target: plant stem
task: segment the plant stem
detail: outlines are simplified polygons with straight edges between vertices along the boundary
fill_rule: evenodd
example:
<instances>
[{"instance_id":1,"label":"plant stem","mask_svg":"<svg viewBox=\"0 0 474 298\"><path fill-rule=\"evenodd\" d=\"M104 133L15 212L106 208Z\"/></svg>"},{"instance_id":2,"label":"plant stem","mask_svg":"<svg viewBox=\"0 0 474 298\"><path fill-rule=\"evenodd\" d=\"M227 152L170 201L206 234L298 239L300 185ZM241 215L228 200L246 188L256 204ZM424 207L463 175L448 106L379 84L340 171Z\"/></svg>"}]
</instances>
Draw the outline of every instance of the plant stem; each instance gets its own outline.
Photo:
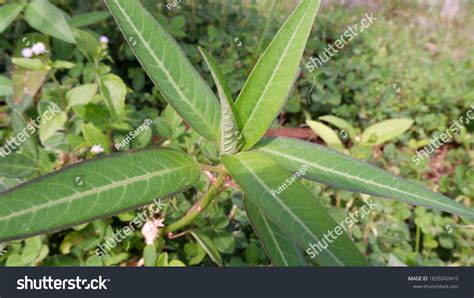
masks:
<instances>
[{"instance_id":1,"label":"plant stem","mask_svg":"<svg viewBox=\"0 0 474 298\"><path fill-rule=\"evenodd\" d=\"M203 171L216 172L220 173L224 173L226 171L223 168L216 166L200 165L200 169Z\"/></svg>"},{"instance_id":2,"label":"plant stem","mask_svg":"<svg viewBox=\"0 0 474 298\"><path fill-rule=\"evenodd\" d=\"M419 252L420 240L421 233L420 232L420 228L418 224L416 227L416 235L415 252L417 253Z\"/></svg>"},{"instance_id":3,"label":"plant stem","mask_svg":"<svg viewBox=\"0 0 474 298\"><path fill-rule=\"evenodd\" d=\"M225 179L224 180L224 175L220 175L215 182L209 189L206 194L195 203L182 218L175 222L169 225L165 228L161 230L163 235L163 232L167 234L181 229L187 226L193 222L202 211L206 209L219 192L224 183Z\"/></svg>"}]
</instances>

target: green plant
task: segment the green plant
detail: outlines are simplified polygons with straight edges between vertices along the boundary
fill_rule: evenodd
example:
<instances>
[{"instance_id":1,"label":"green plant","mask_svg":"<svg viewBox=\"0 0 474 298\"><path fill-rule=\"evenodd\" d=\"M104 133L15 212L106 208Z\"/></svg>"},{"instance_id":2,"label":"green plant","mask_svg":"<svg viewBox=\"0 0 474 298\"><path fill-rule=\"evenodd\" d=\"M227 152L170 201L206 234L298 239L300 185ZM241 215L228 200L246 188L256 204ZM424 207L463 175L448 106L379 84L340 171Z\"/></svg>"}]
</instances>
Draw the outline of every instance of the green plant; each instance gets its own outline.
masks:
<instances>
[{"instance_id":1,"label":"green plant","mask_svg":"<svg viewBox=\"0 0 474 298\"><path fill-rule=\"evenodd\" d=\"M408 130L413 125L413 120L409 119L392 119L379 122L372 125L367 128L362 132L354 127L344 119L330 115L320 116L319 119L334 126L339 129L339 133L324 123L318 121L307 119L306 123L330 148L347 153L355 157L363 159L368 159L375 145L379 145L396 138L400 136ZM352 142L350 150L346 150L340 136L344 141L349 140Z\"/></svg>"},{"instance_id":2,"label":"green plant","mask_svg":"<svg viewBox=\"0 0 474 298\"><path fill-rule=\"evenodd\" d=\"M228 172L246 194L244 200L247 213L269 257L275 265L306 265L302 252L311 243L318 242L327 231L337 228L337 224L327 211L301 181L293 180L283 192L276 194L275 190L305 166L305 178L347 190L395 199L469 217L474 217L472 210L444 196L392 175L368 164L322 146L286 138L261 139L283 105L291 89L319 4L318 0L303 0L277 34L258 61L235 102L231 97L226 83L213 57L201 48L201 52L216 83L220 102L194 69L173 39L137 1L105 0L127 41L144 68L163 96L183 119L200 134L220 145L222 164L200 165L189 155L174 149L152 149L115 154L77 164L17 186L0 194L0 241L12 240L76 225L150 203L154 198L172 195L193 186L200 176L200 170L217 172L217 180L185 215L160 230L161 235L172 235L190 225L210 204L228 181ZM370 264L343 231L315 260L320 265L365 265ZM155 250L147 246L144 252L146 263L170 264L166 253L157 256ZM206 236L193 234L217 264L220 258L207 245ZM248 245L248 260L256 260L254 249ZM91 133L83 135L97 135L97 130L91 129Z\"/></svg>"}]
</instances>

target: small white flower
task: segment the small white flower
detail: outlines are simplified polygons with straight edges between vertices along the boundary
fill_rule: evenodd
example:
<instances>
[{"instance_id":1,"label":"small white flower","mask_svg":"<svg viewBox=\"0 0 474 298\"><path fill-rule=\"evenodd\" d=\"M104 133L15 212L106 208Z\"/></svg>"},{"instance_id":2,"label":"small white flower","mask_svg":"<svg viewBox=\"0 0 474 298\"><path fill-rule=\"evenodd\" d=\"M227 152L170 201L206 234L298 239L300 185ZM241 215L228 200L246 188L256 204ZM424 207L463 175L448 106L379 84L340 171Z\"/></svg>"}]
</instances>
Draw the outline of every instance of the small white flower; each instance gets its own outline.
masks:
<instances>
[{"instance_id":1,"label":"small white flower","mask_svg":"<svg viewBox=\"0 0 474 298\"><path fill-rule=\"evenodd\" d=\"M31 49L36 55L40 55L46 53L46 47L44 43L40 42L36 43L35 43Z\"/></svg>"},{"instance_id":2,"label":"small white flower","mask_svg":"<svg viewBox=\"0 0 474 298\"><path fill-rule=\"evenodd\" d=\"M22 48L21 55L25 58L31 58L33 54L33 51L29 48L24 48L23 50Z\"/></svg>"},{"instance_id":3,"label":"small white flower","mask_svg":"<svg viewBox=\"0 0 474 298\"><path fill-rule=\"evenodd\" d=\"M163 223L164 219L157 219L153 220L148 220L144 225L142 229L142 235L143 235L145 239L145 243L148 245L152 245L157 237L159 233L159 231L158 227L162 227L166 226Z\"/></svg>"},{"instance_id":4,"label":"small white flower","mask_svg":"<svg viewBox=\"0 0 474 298\"><path fill-rule=\"evenodd\" d=\"M109 43L109 40L107 36L101 36L99 40L101 44L106 45Z\"/></svg>"},{"instance_id":5,"label":"small white flower","mask_svg":"<svg viewBox=\"0 0 474 298\"><path fill-rule=\"evenodd\" d=\"M90 152L95 154L99 154L103 152L104 152L104 150L102 146L100 145L95 145L91 148Z\"/></svg>"},{"instance_id":6,"label":"small white flower","mask_svg":"<svg viewBox=\"0 0 474 298\"><path fill-rule=\"evenodd\" d=\"M164 218L160 219L157 219L153 221L156 226L159 227L165 227L164 223L163 225L164 219Z\"/></svg>"}]
</instances>

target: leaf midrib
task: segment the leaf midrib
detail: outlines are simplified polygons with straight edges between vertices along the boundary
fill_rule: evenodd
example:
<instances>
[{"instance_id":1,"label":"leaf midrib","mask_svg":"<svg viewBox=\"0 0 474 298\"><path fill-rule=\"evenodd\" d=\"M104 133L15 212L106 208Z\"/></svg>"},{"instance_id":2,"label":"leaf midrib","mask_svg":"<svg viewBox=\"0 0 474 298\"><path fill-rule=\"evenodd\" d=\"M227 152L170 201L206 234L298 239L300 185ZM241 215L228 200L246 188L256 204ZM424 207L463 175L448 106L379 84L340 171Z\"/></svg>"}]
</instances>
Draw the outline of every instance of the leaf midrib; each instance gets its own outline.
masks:
<instances>
[{"instance_id":1,"label":"leaf midrib","mask_svg":"<svg viewBox=\"0 0 474 298\"><path fill-rule=\"evenodd\" d=\"M308 8L304 13L295 29L292 34L288 42L286 47L284 48L283 55L281 55L276 67L272 74L265 85L264 89L259 97L256 102L256 105L247 119L245 124L241 130L243 133L247 126L253 121L249 120L252 119L254 114L261 104L262 103L261 99L265 96L267 91L270 85L268 82L271 82L280 68L280 66L287 54L288 49L291 47L292 42L302 23L309 10ZM283 29L286 24L297 11L297 8L281 28ZM271 47L275 39L271 43L268 47L268 49ZM265 53L264 51L261 57L264 57ZM253 71L252 72L249 77L252 77ZM278 31L277 35L281 33ZM301 6L302 4L304 2L301 2Z\"/></svg>"},{"instance_id":2,"label":"leaf midrib","mask_svg":"<svg viewBox=\"0 0 474 298\"><path fill-rule=\"evenodd\" d=\"M271 197L275 198L275 201L285 210L289 213L290 213L294 220L310 235L319 243L320 241L319 237L316 236L292 211L292 210L288 208L285 204L283 204L281 199L278 195L274 195ZM238 159L240 162L254 178L268 193L271 193L271 189L265 183L242 159ZM340 265L343 266L343 263L339 260L337 256L334 255L330 249L326 249L327 253Z\"/></svg>"},{"instance_id":3,"label":"leaf midrib","mask_svg":"<svg viewBox=\"0 0 474 298\"><path fill-rule=\"evenodd\" d=\"M302 159L290 155L286 155L279 152L271 150L267 148L259 148L259 150L269 152L272 154L278 155L285 158L305 164L309 164L314 167L323 171L343 176L351 180L355 180L361 182L387 190L393 191L402 194L406 195L413 196L424 201L436 204L441 205L449 209L456 209L462 211L454 206L448 205L442 203L437 201L433 201L429 199L410 192L406 192L402 190L395 188L369 180L364 179L357 176L352 175L329 168L316 164L307 160Z\"/></svg>"},{"instance_id":4,"label":"leaf midrib","mask_svg":"<svg viewBox=\"0 0 474 298\"><path fill-rule=\"evenodd\" d=\"M120 187L132 184L132 183L144 180L148 180L154 177L158 176L178 170L182 169L191 168L191 166L186 166L184 167L169 168L163 170L134 177L112 182L113 183L108 184L82 192L79 192L69 196L56 200L50 201L44 204L34 206L34 207L20 211L14 212L4 216L0 217L0 221L9 221L12 219L26 214L33 213L33 214L43 209L53 207L62 204L66 202L69 203L75 200L92 194L96 194L100 193Z\"/></svg>"},{"instance_id":5,"label":"leaf midrib","mask_svg":"<svg viewBox=\"0 0 474 298\"><path fill-rule=\"evenodd\" d=\"M135 33L139 38L145 46L146 50L152 55L153 59L163 71L163 72L175 91L177 92L181 99L185 102L187 106L191 108L194 114L198 116L201 120L207 127L208 130L214 133L214 129L212 127L201 114L195 109L194 105L189 102L186 97L182 92L178 85L176 83L174 79L169 73L168 69L164 67L164 65L155 54L152 50L149 44L145 40L137 28L125 12L125 11L122 7L117 0L111 0L114 1L119 9L126 20L130 25ZM133 45L129 47L134 51ZM138 60L140 60L139 56L135 55ZM126 43L129 43L128 39ZM180 111L176 110L178 113ZM153 78L149 77L153 80Z\"/></svg>"}]
</instances>

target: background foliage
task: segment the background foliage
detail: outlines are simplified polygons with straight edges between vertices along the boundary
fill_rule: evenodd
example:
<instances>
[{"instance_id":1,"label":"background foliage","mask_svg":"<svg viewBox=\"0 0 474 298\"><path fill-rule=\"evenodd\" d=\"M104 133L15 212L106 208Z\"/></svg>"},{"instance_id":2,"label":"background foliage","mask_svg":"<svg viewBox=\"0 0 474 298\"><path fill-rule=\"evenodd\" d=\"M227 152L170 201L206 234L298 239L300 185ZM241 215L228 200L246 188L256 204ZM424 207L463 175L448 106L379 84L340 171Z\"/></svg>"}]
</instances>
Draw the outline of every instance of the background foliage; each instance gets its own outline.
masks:
<instances>
[{"instance_id":1,"label":"background foliage","mask_svg":"<svg viewBox=\"0 0 474 298\"><path fill-rule=\"evenodd\" d=\"M373 147L365 158L391 172L420 182L471 207L474 202L474 124L470 126L417 167L410 160L416 150L426 145L430 138L444 131L474 103L474 40L471 33L473 5L467 1L454 19L441 18L441 5L423 6L394 0L386 6L346 6L330 3L321 7L304 55L305 59L319 54L352 24L359 22L366 12L373 12L379 19L327 62L320 71L309 72L303 67L287 106L273 125L274 129L302 127L311 140L321 142L304 123L307 118L315 119L327 114L341 117L360 130L380 121L395 118L412 118L414 122L410 129L400 137ZM201 162L217 162L218 148L187 128L173 110L167 107L164 100L142 70L103 4L98 1L55 0L50 2L64 12L64 20L69 24L70 32L55 32L35 24L33 12L22 11L0 35L0 84L7 87L10 79L14 87L26 91L18 98L0 93L0 138L4 143L22 124L21 116L13 114L13 108L35 119L49 105L58 105L63 111L41 128L21 151L22 155L34 161L36 168L21 177L0 177L0 190L83 159L95 156L92 146L100 144L106 153L114 151L112 144L121 141L128 132L150 118L154 123L126 148L140 148L153 144L183 149ZM230 187L194 223L189 233L175 239L159 238L156 252L147 252L140 230L118 244L109 255L101 260L94 254L97 244L102 243L136 216L137 210L56 233L8 243L0 260L2 265L103 265L136 266L143 257L148 265L210 265L243 266L269 265L268 260L244 212L241 193ZM169 10L165 2L142 1L165 28L177 39L192 63L212 87L212 81L196 45L203 46L217 58L235 98L261 52L294 5L294 1L185 1ZM456 226L463 223L458 217L394 201L374 198L379 208L351 229L350 234L360 249L375 265L386 265L393 256L407 265L474 265L474 230ZM369 197L332 189L306 181L338 222L362 205ZM202 193L191 190L163 201L166 206L161 215L171 222L181 217ZM46 45L48 52L41 56L42 69L14 66L12 58L21 58L21 49L39 41ZM205 189L210 180L203 175L196 189ZM107 36L108 44L100 44L100 36ZM84 98L87 88L94 89L91 96ZM353 147L351 141L342 139L347 148ZM73 88L81 88L78 97L74 96Z\"/></svg>"}]
</instances>

